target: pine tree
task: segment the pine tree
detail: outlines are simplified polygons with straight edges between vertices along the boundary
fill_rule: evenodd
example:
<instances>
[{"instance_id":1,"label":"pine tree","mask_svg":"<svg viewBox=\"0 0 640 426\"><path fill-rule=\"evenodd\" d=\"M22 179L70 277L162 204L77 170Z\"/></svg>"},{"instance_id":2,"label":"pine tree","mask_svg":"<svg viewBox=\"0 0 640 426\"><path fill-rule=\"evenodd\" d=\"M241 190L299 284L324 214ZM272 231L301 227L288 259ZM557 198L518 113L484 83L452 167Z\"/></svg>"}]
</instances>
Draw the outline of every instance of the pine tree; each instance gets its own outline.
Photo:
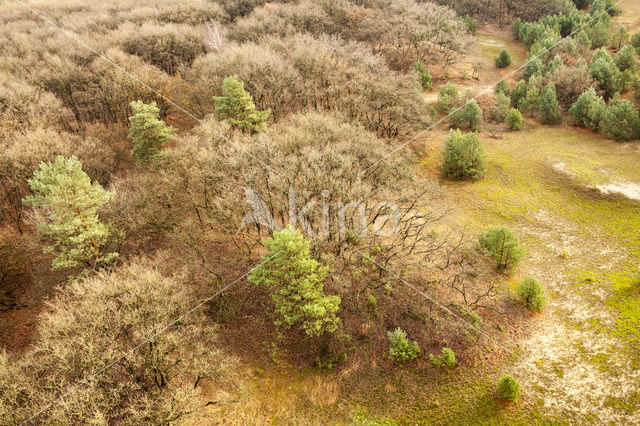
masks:
<instances>
[{"instance_id":1,"label":"pine tree","mask_svg":"<svg viewBox=\"0 0 640 426\"><path fill-rule=\"evenodd\" d=\"M631 70L635 70L637 66L637 53L635 48L631 45L625 45L617 54L615 60L616 65L620 71Z\"/></svg>"},{"instance_id":2,"label":"pine tree","mask_svg":"<svg viewBox=\"0 0 640 426\"><path fill-rule=\"evenodd\" d=\"M457 110L450 116L450 121L453 127L468 129L472 131L478 131L483 117L483 112L475 100L469 100L464 106Z\"/></svg>"},{"instance_id":3,"label":"pine tree","mask_svg":"<svg viewBox=\"0 0 640 426\"><path fill-rule=\"evenodd\" d=\"M512 107L505 120L505 124L512 130L521 130L523 123L523 119L520 111Z\"/></svg>"},{"instance_id":4,"label":"pine tree","mask_svg":"<svg viewBox=\"0 0 640 426\"><path fill-rule=\"evenodd\" d=\"M519 108L520 101L526 97L527 89L527 84L524 80L520 80L513 90L511 92L511 105L517 108Z\"/></svg>"},{"instance_id":5,"label":"pine tree","mask_svg":"<svg viewBox=\"0 0 640 426\"><path fill-rule=\"evenodd\" d=\"M121 233L99 220L97 212L114 196L113 192L104 190L98 182L91 182L89 177L82 169L82 165L75 156L68 158L58 156L54 162L41 163L39 169L34 172L33 178L28 181L34 194L27 197L23 200L25 204L36 208L38 230L54 242L44 248L45 253L52 253L56 255L52 263L52 269L68 268L84 264L95 268L113 263L118 256L116 252L105 253L105 249L108 244L122 237Z\"/></svg>"},{"instance_id":6,"label":"pine tree","mask_svg":"<svg viewBox=\"0 0 640 426\"><path fill-rule=\"evenodd\" d=\"M592 87L590 89L582 93L576 101L571 107L568 112L572 118L574 123L579 126L592 128L597 131L600 127L600 124L606 110L606 104L603 98L597 95L596 91Z\"/></svg>"},{"instance_id":7,"label":"pine tree","mask_svg":"<svg viewBox=\"0 0 640 426\"><path fill-rule=\"evenodd\" d=\"M423 90L430 90L432 83L432 77L428 71L426 67L422 61L418 61L415 65L415 69L418 74L419 79L421 86Z\"/></svg>"},{"instance_id":8,"label":"pine tree","mask_svg":"<svg viewBox=\"0 0 640 426\"><path fill-rule=\"evenodd\" d=\"M215 114L218 120L227 120L230 124L239 128L243 131L249 131L253 133L257 133L266 130L267 125L266 121L272 110L261 111L257 111L251 96L244 88L244 83L238 80L236 75L224 78L223 89L227 96L215 98L216 105Z\"/></svg>"},{"instance_id":9,"label":"pine tree","mask_svg":"<svg viewBox=\"0 0 640 426\"><path fill-rule=\"evenodd\" d=\"M542 124L554 124L559 122L562 118L560 106L557 99L555 88L553 84L548 84L539 100L537 110L540 115Z\"/></svg>"},{"instance_id":10,"label":"pine tree","mask_svg":"<svg viewBox=\"0 0 640 426\"><path fill-rule=\"evenodd\" d=\"M328 272L327 268L322 266L310 256L310 243L298 231L287 228L280 232L275 231L272 238L265 241L264 245L268 252L262 259L263 263L252 271L248 278L253 283L266 286L271 290L276 312L281 317L276 321L276 325L283 325L287 328L300 323L307 335L318 336L326 332L332 332L336 330L341 320L335 315L341 302L340 297L325 295L322 284Z\"/></svg>"},{"instance_id":11,"label":"pine tree","mask_svg":"<svg viewBox=\"0 0 640 426\"><path fill-rule=\"evenodd\" d=\"M500 53L494 60L495 63L498 68L504 68L510 65L511 63L511 59L509 54L507 51L503 49Z\"/></svg>"},{"instance_id":12,"label":"pine tree","mask_svg":"<svg viewBox=\"0 0 640 426\"><path fill-rule=\"evenodd\" d=\"M129 119L130 123L129 138L133 140L134 146L132 152L136 157L139 164L143 164L147 162L164 148L169 140L173 138L174 128L166 125L163 121L159 119L159 110L155 102L147 104L141 101L134 101L130 103L133 114Z\"/></svg>"}]
</instances>

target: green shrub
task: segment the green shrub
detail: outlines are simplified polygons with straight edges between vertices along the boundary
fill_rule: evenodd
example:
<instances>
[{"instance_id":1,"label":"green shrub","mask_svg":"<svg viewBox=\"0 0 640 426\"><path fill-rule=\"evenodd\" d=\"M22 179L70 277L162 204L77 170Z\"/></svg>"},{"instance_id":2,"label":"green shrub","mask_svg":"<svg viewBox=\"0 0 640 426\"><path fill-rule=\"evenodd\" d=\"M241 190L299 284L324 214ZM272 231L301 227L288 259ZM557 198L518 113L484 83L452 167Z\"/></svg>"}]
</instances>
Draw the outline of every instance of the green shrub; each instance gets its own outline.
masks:
<instances>
[{"instance_id":1,"label":"green shrub","mask_svg":"<svg viewBox=\"0 0 640 426\"><path fill-rule=\"evenodd\" d=\"M514 108L518 108L521 101L526 97L527 89L527 84L525 80L520 80L515 87L511 92L511 104Z\"/></svg>"},{"instance_id":2,"label":"green shrub","mask_svg":"<svg viewBox=\"0 0 640 426\"><path fill-rule=\"evenodd\" d=\"M543 70L544 70L544 66L540 58L536 57L532 59L528 59L525 65L523 72L523 79L527 79L534 75L541 75Z\"/></svg>"},{"instance_id":3,"label":"green shrub","mask_svg":"<svg viewBox=\"0 0 640 426\"><path fill-rule=\"evenodd\" d=\"M612 60L609 60L604 57L600 57L594 61L590 68L591 75L598 83L600 88L604 93L606 99L613 97L615 93L620 90L620 71Z\"/></svg>"},{"instance_id":4,"label":"green shrub","mask_svg":"<svg viewBox=\"0 0 640 426\"><path fill-rule=\"evenodd\" d=\"M620 49L616 56L614 61L616 65L620 71L630 70L634 70L637 66L637 59L638 54L635 48L631 45L626 45Z\"/></svg>"},{"instance_id":5,"label":"green shrub","mask_svg":"<svg viewBox=\"0 0 640 426\"><path fill-rule=\"evenodd\" d=\"M448 113L458 104L459 100L459 92L457 86L449 82L440 88L438 98L437 109L442 112Z\"/></svg>"},{"instance_id":6,"label":"green shrub","mask_svg":"<svg viewBox=\"0 0 640 426\"><path fill-rule=\"evenodd\" d=\"M485 157L484 150L478 135L474 133L464 134L459 130L451 130L445 141L444 152L444 159L442 167L443 173L450 178L459 179L464 179L469 178L474 179L478 179L485 175Z\"/></svg>"},{"instance_id":7,"label":"green shrub","mask_svg":"<svg viewBox=\"0 0 640 426\"><path fill-rule=\"evenodd\" d=\"M523 119L520 111L514 108L511 108L507 115L505 122L508 127L512 130L521 130L523 123Z\"/></svg>"},{"instance_id":8,"label":"green shrub","mask_svg":"<svg viewBox=\"0 0 640 426\"><path fill-rule=\"evenodd\" d=\"M515 291L522 300L527 309L540 312L546 303L546 300L543 288L536 279L530 276L526 276L518 285Z\"/></svg>"},{"instance_id":9,"label":"green shrub","mask_svg":"<svg viewBox=\"0 0 640 426\"><path fill-rule=\"evenodd\" d=\"M470 100L462 107L454 112L450 117L450 124L454 127L464 129L468 129L472 131L478 131L483 117L483 112L475 100Z\"/></svg>"},{"instance_id":10,"label":"green shrub","mask_svg":"<svg viewBox=\"0 0 640 426\"><path fill-rule=\"evenodd\" d=\"M603 98L597 95L595 89L591 88L580 95L576 101L571 107L568 112L575 124L582 127L588 127L597 131L606 111L606 104Z\"/></svg>"},{"instance_id":11,"label":"green shrub","mask_svg":"<svg viewBox=\"0 0 640 426\"><path fill-rule=\"evenodd\" d=\"M244 88L244 83L238 80L237 76L233 75L224 79L223 86L223 90L227 96L215 98L216 104L215 115L218 120L222 120L226 119L230 124L239 128L243 131L249 130L252 133L257 133L266 130L267 125L266 121L272 110L258 111L251 96Z\"/></svg>"},{"instance_id":12,"label":"green shrub","mask_svg":"<svg viewBox=\"0 0 640 426\"><path fill-rule=\"evenodd\" d=\"M510 96L511 90L510 83L506 80L501 80L494 88L494 92L496 95L500 93L504 93L505 95Z\"/></svg>"},{"instance_id":13,"label":"green shrub","mask_svg":"<svg viewBox=\"0 0 640 426\"><path fill-rule=\"evenodd\" d=\"M420 356L420 350L417 341L411 341L407 338L407 334L400 327L395 330L387 333L390 343L389 357L397 362L402 363L412 360Z\"/></svg>"},{"instance_id":14,"label":"green shrub","mask_svg":"<svg viewBox=\"0 0 640 426\"><path fill-rule=\"evenodd\" d=\"M451 348L443 347L441 355L435 356L432 354L429 355L430 360L434 365L439 366L446 366L451 367L455 365L457 361L456 360L454 352Z\"/></svg>"},{"instance_id":15,"label":"green shrub","mask_svg":"<svg viewBox=\"0 0 640 426\"><path fill-rule=\"evenodd\" d=\"M510 229L504 226L488 226L478 237L480 248L486 250L496 261L498 270L506 271L511 270L517 266L524 255L525 251L519 240Z\"/></svg>"},{"instance_id":16,"label":"green shrub","mask_svg":"<svg viewBox=\"0 0 640 426\"><path fill-rule=\"evenodd\" d=\"M159 119L159 109L155 102L146 105L143 101L134 101L129 104L134 114L129 118L130 124L129 138L132 139L134 144L132 152L135 156L139 164L144 164L157 155L166 147L168 141L172 139L176 129L166 125L163 121Z\"/></svg>"},{"instance_id":17,"label":"green shrub","mask_svg":"<svg viewBox=\"0 0 640 426\"><path fill-rule=\"evenodd\" d=\"M415 70L418 75L419 81L423 90L429 90L432 85L432 77L431 75L422 61L418 61L415 65Z\"/></svg>"},{"instance_id":18,"label":"green shrub","mask_svg":"<svg viewBox=\"0 0 640 426\"><path fill-rule=\"evenodd\" d=\"M520 386L516 379L509 375L505 375L499 380L496 393L499 398L506 401L515 402L518 398L520 394Z\"/></svg>"},{"instance_id":19,"label":"green shrub","mask_svg":"<svg viewBox=\"0 0 640 426\"><path fill-rule=\"evenodd\" d=\"M373 295L369 295L367 299L367 308L369 311L373 313L376 312L377 308L377 298Z\"/></svg>"},{"instance_id":20,"label":"green shrub","mask_svg":"<svg viewBox=\"0 0 640 426\"><path fill-rule=\"evenodd\" d=\"M477 27L477 26L474 20L468 15L468 14L464 16L463 21L467 26L468 29L471 34L475 34Z\"/></svg>"},{"instance_id":21,"label":"green shrub","mask_svg":"<svg viewBox=\"0 0 640 426\"><path fill-rule=\"evenodd\" d=\"M557 98L554 84L548 84L538 102L537 110L540 115L542 124L557 124L562 118L560 105L557 100Z\"/></svg>"},{"instance_id":22,"label":"green shrub","mask_svg":"<svg viewBox=\"0 0 640 426\"><path fill-rule=\"evenodd\" d=\"M266 286L271 292L271 296L275 303L275 312L278 317L274 324L287 328L298 324L310 336L319 336L327 332L334 332L338 327L341 319L336 316L341 300L339 296L325 294L323 284L328 272L328 268L323 266L310 256L310 242L298 231L288 227L279 232L275 231L272 238L268 239L263 243L268 253L262 258L263 262L250 273L248 280L253 283Z\"/></svg>"},{"instance_id":23,"label":"green shrub","mask_svg":"<svg viewBox=\"0 0 640 426\"><path fill-rule=\"evenodd\" d=\"M631 44L636 50L639 55L640 53L640 32L636 32L631 38Z\"/></svg>"},{"instance_id":24,"label":"green shrub","mask_svg":"<svg viewBox=\"0 0 640 426\"><path fill-rule=\"evenodd\" d=\"M489 111L489 115L491 119L497 122L504 122L509 112L510 106L510 98L504 93L501 92L496 95L494 99L494 103Z\"/></svg>"},{"instance_id":25,"label":"green shrub","mask_svg":"<svg viewBox=\"0 0 640 426\"><path fill-rule=\"evenodd\" d=\"M638 111L634 108L632 103L626 99L614 98L607 107L603 116L600 130L610 138L620 142L628 141L631 139L639 137L638 132L640 125L640 120L638 116Z\"/></svg>"},{"instance_id":26,"label":"green shrub","mask_svg":"<svg viewBox=\"0 0 640 426\"><path fill-rule=\"evenodd\" d=\"M503 49L500 53L494 60L495 63L498 68L504 68L510 65L511 63L511 59L509 53L505 50Z\"/></svg>"}]
</instances>

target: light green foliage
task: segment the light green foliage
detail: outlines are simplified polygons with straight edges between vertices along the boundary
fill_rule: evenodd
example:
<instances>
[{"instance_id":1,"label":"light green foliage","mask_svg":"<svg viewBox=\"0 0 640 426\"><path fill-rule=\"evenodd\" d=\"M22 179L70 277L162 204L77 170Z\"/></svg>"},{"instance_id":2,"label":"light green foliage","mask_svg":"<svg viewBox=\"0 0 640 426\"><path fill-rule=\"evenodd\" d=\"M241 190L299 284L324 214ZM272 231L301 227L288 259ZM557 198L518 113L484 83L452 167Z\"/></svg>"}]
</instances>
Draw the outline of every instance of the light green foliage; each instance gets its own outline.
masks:
<instances>
[{"instance_id":1,"label":"light green foliage","mask_svg":"<svg viewBox=\"0 0 640 426\"><path fill-rule=\"evenodd\" d=\"M521 130L523 123L523 119L520 111L514 108L511 108L506 118L505 122L508 127L512 130Z\"/></svg>"},{"instance_id":2,"label":"light green foliage","mask_svg":"<svg viewBox=\"0 0 640 426\"><path fill-rule=\"evenodd\" d=\"M430 90L432 83L432 77L431 75L422 61L418 61L415 65L415 71L417 72L420 83L423 90Z\"/></svg>"},{"instance_id":3,"label":"light green foliage","mask_svg":"<svg viewBox=\"0 0 640 426\"><path fill-rule=\"evenodd\" d=\"M609 32L609 28L610 24L603 20L594 23L587 28L587 33L591 42L592 48L599 48L607 45L610 39Z\"/></svg>"},{"instance_id":4,"label":"light green foliage","mask_svg":"<svg viewBox=\"0 0 640 426\"><path fill-rule=\"evenodd\" d=\"M253 283L266 286L271 290L273 299L275 303L275 312L280 316L275 325L282 325L288 327L298 324L309 336L319 336L326 332L332 332L336 330L341 320L335 315L341 302L340 297L325 295L322 284L328 272L327 268L322 266L310 256L310 243L296 230L286 228L282 231L273 233L273 237L263 243L268 252L262 259L263 263L252 271L248 278Z\"/></svg>"},{"instance_id":5,"label":"light green foliage","mask_svg":"<svg viewBox=\"0 0 640 426\"><path fill-rule=\"evenodd\" d=\"M509 82L506 80L501 80L494 88L494 92L496 95L500 93L504 93L505 95L510 96L511 92L511 88Z\"/></svg>"},{"instance_id":6,"label":"light green foliage","mask_svg":"<svg viewBox=\"0 0 640 426\"><path fill-rule=\"evenodd\" d=\"M433 354L429 354L429 358L432 363L437 366L445 366L452 367L457 363L454 352L451 348L443 347L441 355L435 356Z\"/></svg>"},{"instance_id":7,"label":"light green foliage","mask_svg":"<svg viewBox=\"0 0 640 426\"><path fill-rule=\"evenodd\" d=\"M591 128L595 130L599 130L602 119L606 110L606 104L603 98L597 95L596 90L592 88L582 94L571 107L568 112L572 118L574 123L579 126Z\"/></svg>"},{"instance_id":8,"label":"light green foliage","mask_svg":"<svg viewBox=\"0 0 640 426\"><path fill-rule=\"evenodd\" d=\"M600 57L594 61L590 68L590 74L598 82L600 89L605 93L605 99L613 97L615 93L620 90L620 72L614 62L604 57Z\"/></svg>"},{"instance_id":9,"label":"light green foliage","mask_svg":"<svg viewBox=\"0 0 640 426\"><path fill-rule=\"evenodd\" d=\"M610 44L612 48L616 49L620 49L623 45L629 41L629 33L624 26L620 26L617 31L612 34Z\"/></svg>"},{"instance_id":10,"label":"light green foliage","mask_svg":"<svg viewBox=\"0 0 640 426\"><path fill-rule=\"evenodd\" d=\"M108 244L122 237L119 232L99 220L98 213L105 204L113 197L114 193L103 189L98 182L91 182L90 178L82 169L82 165L75 156L68 158L58 156L54 162L41 163L39 169L34 172L33 178L28 181L33 194L24 199L23 203L36 208L38 231L52 240L52 244L44 247L45 253L54 253L55 257L52 262L52 269L68 268L83 264L94 267L112 264L119 255L115 252L104 252Z\"/></svg>"},{"instance_id":11,"label":"light green foliage","mask_svg":"<svg viewBox=\"0 0 640 426\"><path fill-rule=\"evenodd\" d=\"M440 88L439 93L437 106L438 110L443 112L448 113L458 104L459 100L459 94L457 86L449 82Z\"/></svg>"},{"instance_id":12,"label":"light green foliage","mask_svg":"<svg viewBox=\"0 0 640 426\"><path fill-rule=\"evenodd\" d=\"M475 100L469 100L464 106L457 110L451 115L450 120L451 125L457 128L468 129L472 131L478 131L483 117L483 112Z\"/></svg>"},{"instance_id":13,"label":"light green foliage","mask_svg":"<svg viewBox=\"0 0 640 426\"><path fill-rule=\"evenodd\" d=\"M631 45L625 45L620 49L615 58L615 63L620 71L635 70L637 66L637 57L638 55L635 48Z\"/></svg>"},{"instance_id":14,"label":"light green foliage","mask_svg":"<svg viewBox=\"0 0 640 426\"><path fill-rule=\"evenodd\" d=\"M499 68L504 68L510 65L511 63L511 59L509 54L507 50L503 49L496 58L494 58L495 65Z\"/></svg>"},{"instance_id":15,"label":"light green foliage","mask_svg":"<svg viewBox=\"0 0 640 426\"><path fill-rule=\"evenodd\" d=\"M174 128L166 125L163 121L159 119L159 110L155 102L147 104L139 100L129 103L134 114L129 117L130 125L129 134L129 138L133 140L134 145L132 151L136 158L139 164L145 163L155 156L166 147L168 141L173 138Z\"/></svg>"},{"instance_id":16,"label":"light green foliage","mask_svg":"<svg viewBox=\"0 0 640 426\"><path fill-rule=\"evenodd\" d=\"M527 89L527 84L525 80L520 80L515 87L511 92L511 105L516 108L518 108L521 101L526 97Z\"/></svg>"},{"instance_id":17,"label":"light green foliage","mask_svg":"<svg viewBox=\"0 0 640 426\"><path fill-rule=\"evenodd\" d=\"M417 341L411 341L407 338L407 334L400 327L395 330L387 333L390 342L389 357L394 360L400 363L404 363L419 357L421 353Z\"/></svg>"},{"instance_id":18,"label":"light green foliage","mask_svg":"<svg viewBox=\"0 0 640 426\"><path fill-rule=\"evenodd\" d=\"M638 112L630 101L618 98L614 98L607 107L604 113L601 123L600 130L609 137L619 142L628 141L634 138L640 137L638 131L640 128L640 120L638 116Z\"/></svg>"},{"instance_id":19,"label":"light green foliage","mask_svg":"<svg viewBox=\"0 0 640 426\"><path fill-rule=\"evenodd\" d=\"M252 133L257 133L266 130L267 125L266 121L272 110L261 111L257 111L251 96L244 88L244 83L238 80L237 76L230 76L224 79L223 86L223 90L227 96L215 98L216 107L215 112L217 120L227 120L230 124L239 128L243 131L249 131Z\"/></svg>"},{"instance_id":20,"label":"light green foliage","mask_svg":"<svg viewBox=\"0 0 640 426\"><path fill-rule=\"evenodd\" d=\"M560 105L557 100L555 88L553 84L546 85L546 87L542 95L539 99L537 110L540 115L542 124L557 124L562 118Z\"/></svg>"},{"instance_id":21,"label":"light green foliage","mask_svg":"<svg viewBox=\"0 0 640 426\"><path fill-rule=\"evenodd\" d=\"M450 178L459 179L478 179L484 176L486 165L485 155L483 147L477 133L472 133L464 134L459 130L451 130L446 138L443 155L444 157L442 168L443 173Z\"/></svg>"},{"instance_id":22,"label":"light green foliage","mask_svg":"<svg viewBox=\"0 0 640 426\"><path fill-rule=\"evenodd\" d=\"M509 375L504 375L500 380L498 384L496 393L499 398L506 401L515 402L518 398L520 394L520 386L516 379Z\"/></svg>"},{"instance_id":23,"label":"light green foliage","mask_svg":"<svg viewBox=\"0 0 640 426\"><path fill-rule=\"evenodd\" d=\"M478 237L480 248L487 251L497 262L497 269L503 271L509 271L516 268L525 253L525 251L519 240L510 229L504 226L489 226Z\"/></svg>"},{"instance_id":24,"label":"light green foliage","mask_svg":"<svg viewBox=\"0 0 640 426\"><path fill-rule=\"evenodd\" d=\"M527 309L540 312L546 303L546 300L543 288L536 279L530 276L526 276L518 285L515 291L522 300Z\"/></svg>"},{"instance_id":25,"label":"light green foliage","mask_svg":"<svg viewBox=\"0 0 640 426\"><path fill-rule=\"evenodd\" d=\"M636 32L631 38L631 45L635 48L637 53L640 54L640 32Z\"/></svg>"},{"instance_id":26,"label":"light green foliage","mask_svg":"<svg viewBox=\"0 0 640 426\"><path fill-rule=\"evenodd\" d=\"M501 92L496 95L494 99L494 103L490 110L490 116L492 120L499 122L504 122L509 112L511 103L509 96Z\"/></svg>"}]
</instances>

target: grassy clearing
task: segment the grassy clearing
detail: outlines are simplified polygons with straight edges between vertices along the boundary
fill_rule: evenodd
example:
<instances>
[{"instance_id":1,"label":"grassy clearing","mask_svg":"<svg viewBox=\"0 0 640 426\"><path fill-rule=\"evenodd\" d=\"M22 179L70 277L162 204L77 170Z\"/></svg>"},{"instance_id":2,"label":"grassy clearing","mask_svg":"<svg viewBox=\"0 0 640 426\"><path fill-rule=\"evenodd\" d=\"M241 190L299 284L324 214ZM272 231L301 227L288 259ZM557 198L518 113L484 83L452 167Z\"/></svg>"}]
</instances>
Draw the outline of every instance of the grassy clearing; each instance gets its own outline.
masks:
<instances>
[{"instance_id":1,"label":"grassy clearing","mask_svg":"<svg viewBox=\"0 0 640 426\"><path fill-rule=\"evenodd\" d=\"M519 272L536 276L545 284L551 297L551 303L542 316L530 324L531 337L521 343L525 354L513 365L516 370L527 376L528 393L531 400L544 399L547 403L543 411L547 413L554 410L573 421L627 421L638 406L637 367L640 361L637 350L640 339L640 287L638 278L637 261L640 250L640 203L618 196L603 195L594 186L615 182L640 182L637 166L640 160L640 151L636 145L615 143L596 135L567 126L547 127L527 126L523 131L504 133L502 139L483 137L488 159L488 170L485 179L477 182L443 182L457 223L466 223L471 235L490 224L505 224L515 229L527 248L527 256ZM430 137L420 164L423 173L435 177L440 159L440 146L446 133L440 130Z\"/></svg>"}]
</instances>

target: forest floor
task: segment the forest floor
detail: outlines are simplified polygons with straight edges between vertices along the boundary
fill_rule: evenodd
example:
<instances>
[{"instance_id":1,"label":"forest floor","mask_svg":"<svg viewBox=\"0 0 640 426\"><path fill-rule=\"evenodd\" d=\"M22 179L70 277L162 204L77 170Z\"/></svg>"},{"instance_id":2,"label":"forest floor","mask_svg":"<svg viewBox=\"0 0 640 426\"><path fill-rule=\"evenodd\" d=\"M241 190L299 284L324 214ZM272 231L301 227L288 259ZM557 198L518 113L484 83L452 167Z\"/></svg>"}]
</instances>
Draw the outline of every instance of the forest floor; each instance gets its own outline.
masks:
<instances>
[{"instance_id":1,"label":"forest floor","mask_svg":"<svg viewBox=\"0 0 640 426\"><path fill-rule=\"evenodd\" d=\"M215 394L216 399L237 401L209 406L202 423L214 418L237 424L250 419L254 423L298 423L397 424L486 424L599 423L640 424L640 274L638 258L640 254L640 148L635 144L620 144L566 123L549 127L527 120L521 132L481 132L488 158L487 176L479 182L451 182L439 179L440 148L448 130L434 129L418 139L421 154L416 166L417 173L440 182L445 195L440 201L452 210L450 220L474 235L487 225L501 224L513 228L527 248L526 257L515 276L505 278L505 283L513 288L523 275L533 275L546 286L549 302L542 314L533 314L523 322L522 339L513 342L513 356L503 356L498 363L461 367L440 374L408 368L392 375L380 368L356 366L323 375L314 370L300 371L284 366L253 366L236 392ZM454 80L464 94L466 90L476 93L490 87L524 62L524 48L509 37L507 30L479 29L468 57L443 75ZM512 373L521 383L522 395L517 404L503 405L492 396L498 377ZM624 13L615 20L636 31L640 25L640 2L625 0L619 5ZM503 47L512 53L513 65L501 71L494 67L493 59ZM424 95L430 103L437 101L437 87ZM355 381L367 383L367 389L349 384ZM508 78L513 85L518 75Z\"/></svg>"}]
</instances>

